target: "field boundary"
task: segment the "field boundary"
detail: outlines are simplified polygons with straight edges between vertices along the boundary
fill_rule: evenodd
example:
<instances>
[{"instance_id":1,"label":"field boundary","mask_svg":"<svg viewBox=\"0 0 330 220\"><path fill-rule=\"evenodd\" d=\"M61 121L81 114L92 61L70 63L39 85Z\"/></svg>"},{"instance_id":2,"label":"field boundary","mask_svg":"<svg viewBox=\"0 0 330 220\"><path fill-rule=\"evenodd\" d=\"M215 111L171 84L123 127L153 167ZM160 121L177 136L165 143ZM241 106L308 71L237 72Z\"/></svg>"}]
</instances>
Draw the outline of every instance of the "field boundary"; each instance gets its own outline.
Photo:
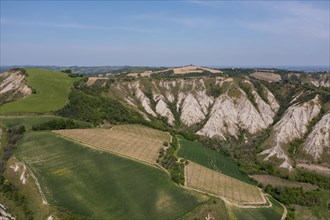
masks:
<instances>
[{"instance_id":1,"label":"field boundary","mask_svg":"<svg viewBox=\"0 0 330 220\"><path fill-rule=\"evenodd\" d=\"M272 207L272 203L269 201L268 197L263 194L266 201L267 205L240 205L234 202L230 201L227 199L221 196L217 195L207 192L196 189L186 186L181 186L184 188L193 191L197 192L214 197L219 198L225 202L229 205L233 205L240 208L268 208Z\"/></svg>"},{"instance_id":2,"label":"field boundary","mask_svg":"<svg viewBox=\"0 0 330 220\"><path fill-rule=\"evenodd\" d=\"M39 184L38 179L33 172L33 169L26 164L30 164L23 159L24 158L19 158L15 157L15 159L16 159L21 163L22 163L23 166L25 166L33 180L39 192L43 204L49 206L49 202L48 202L46 197L42 190L40 183Z\"/></svg>"}]
</instances>

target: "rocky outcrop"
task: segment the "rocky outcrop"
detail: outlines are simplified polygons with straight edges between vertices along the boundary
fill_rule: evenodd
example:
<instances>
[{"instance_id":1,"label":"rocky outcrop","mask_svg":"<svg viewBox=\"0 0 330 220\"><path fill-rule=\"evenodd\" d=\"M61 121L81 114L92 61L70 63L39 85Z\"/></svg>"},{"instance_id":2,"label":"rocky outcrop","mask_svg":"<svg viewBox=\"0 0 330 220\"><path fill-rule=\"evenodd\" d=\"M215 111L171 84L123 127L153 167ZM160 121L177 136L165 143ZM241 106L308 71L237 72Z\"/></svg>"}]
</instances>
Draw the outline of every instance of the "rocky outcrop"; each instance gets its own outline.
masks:
<instances>
[{"instance_id":1,"label":"rocky outcrop","mask_svg":"<svg viewBox=\"0 0 330 220\"><path fill-rule=\"evenodd\" d=\"M267 100L262 99L249 80L243 81L251 86L254 102L252 103L246 93L239 87L237 82L233 78L219 77L216 78L205 79L201 78L164 80L151 80L150 84L136 80L115 85L111 88L116 89L113 94L123 93L120 97L129 105L145 112L154 117L161 116L167 118L167 123L174 126L175 119L174 115L178 115L178 120L180 120L182 126L189 127L195 126L205 122L205 125L196 134L212 137L216 136L225 139L229 136L237 137L241 128L252 134L266 128L272 123L279 106L275 98L265 86L265 91L267 95ZM210 87L213 85L223 88L222 94L218 94L210 93Z\"/></svg>"},{"instance_id":2,"label":"rocky outcrop","mask_svg":"<svg viewBox=\"0 0 330 220\"><path fill-rule=\"evenodd\" d=\"M265 86L264 88L267 94L267 100L269 104L273 111L273 112L277 113L276 112L279 110L280 106L275 97Z\"/></svg>"},{"instance_id":3,"label":"rocky outcrop","mask_svg":"<svg viewBox=\"0 0 330 220\"><path fill-rule=\"evenodd\" d=\"M330 74L320 74L318 75L317 76L317 77L311 79L310 82L313 85L317 87L322 87L329 88L330 86Z\"/></svg>"},{"instance_id":4,"label":"rocky outcrop","mask_svg":"<svg viewBox=\"0 0 330 220\"><path fill-rule=\"evenodd\" d=\"M317 95L315 98L307 102L300 104L294 105L288 108L281 120L274 126L275 135L276 139L279 143L287 143L292 141L297 138L301 138L307 131L307 127L310 121L319 114L321 108L320 101Z\"/></svg>"},{"instance_id":5,"label":"rocky outcrop","mask_svg":"<svg viewBox=\"0 0 330 220\"><path fill-rule=\"evenodd\" d=\"M195 124L200 122L205 119L205 115L202 109L202 107L198 101L193 95L194 94L188 93L190 94L180 96L178 97L182 97L183 101L182 105L181 106L181 114L180 119L183 124L187 126L191 126Z\"/></svg>"},{"instance_id":6,"label":"rocky outcrop","mask_svg":"<svg viewBox=\"0 0 330 220\"><path fill-rule=\"evenodd\" d=\"M208 120L202 129L197 132L197 134L209 137L218 137L225 140L228 135L236 137L238 131L237 118L237 113L233 99L226 94L223 94L216 99L214 104L211 110L209 119Z\"/></svg>"},{"instance_id":7,"label":"rocky outcrop","mask_svg":"<svg viewBox=\"0 0 330 220\"><path fill-rule=\"evenodd\" d=\"M255 103L257 104L258 110L262 118L265 123L266 127L267 126L273 123L273 119L276 113L271 107L271 106L264 101L259 95L256 91L252 91L252 93L254 97Z\"/></svg>"},{"instance_id":8,"label":"rocky outcrop","mask_svg":"<svg viewBox=\"0 0 330 220\"><path fill-rule=\"evenodd\" d=\"M23 73L23 70L11 70L9 71L4 73L0 75L0 104L4 102L12 101L18 98L24 97L28 95L32 94L32 89L27 85L26 80L26 74Z\"/></svg>"},{"instance_id":9,"label":"rocky outcrop","mask_svg":"<svg viewBox=\"0 0 330 220\"><path fill-rule=\"evenodd\" d=\"M330 154L330 113L329 113L325 115L321 118L321 119L314 127L311 133L310 133L305 141L304 146L304 151L312 156L315 160L319 159L324 152Z\"/></svg>"},{"instance_id":10,"label":"rocky outcrop","mask_svg":"<svg viewBox=\"0 0 330 220\"><path fill-rule=\"evenodd\" d=\"M152 109L150 105L150 99L144 94L140 88L140 84L139 81L134 81L136 82L129 83L128 86L135 95L135 96L140 102L140 103L146 112L154 117L157 117L157 114Z\"/></svg>"},{"instance_id":11,"label":"rocky outcrop","mask_svg":"<svg viewBox=\"0 0 330 220\"><path fill-rule=\"evenodd\" d=\"M275 114L271 109L269 105L264 102L255 91L256 100L258 107L258 111L254 106L248 98L244 91L239 89L240 95L237 97L231 97L227 94L223 94L216 99L210 113L210 117L202 129L197 132L197 134L212 137L216 136L222 139L226 139L226 136L232 136L237 137L238 133L240 129L244 129L253 134L257 132L262 129L264 129L268 126L270 121ZM269 115L270 119L268 117Z\"/></svg>"},{"instance_id":12,"label":"rocky outcrop","mask_svg":"<svg viewBox=\"0 0 330 220\"><path fill-rule=\"evenodd\" d=\"M165 99L162 95L158 94L156 95L154 95L154 101L157 102L157 103L155 108L157 113L161 116L166 117L168 121L167 121L169 125L174 125L174 121L175 121L173 114L164 100Z\"/></svg>"},{"instance_id":13,"label":"rocky outcrop","mask_svg":"<svg viewBox=\"0 0 330 220\"><path fill-rule=\"evenodd\" d=\"M275 124L273 133L273 143L270 149L265 150L259 154L268 156L263 159L268 161L273 155L280 159L284 159L284 160L280 167L286 168L290 170L292 169L289 159L283 150L281 145L288 143L298 138L302 138L307 131L307 127L310 122L319 114L321 109L319 97L317 95L315 98L307 102L300 104L296 104L288 108L284 115L279 122Z\"/></svg>"}]
</instances>

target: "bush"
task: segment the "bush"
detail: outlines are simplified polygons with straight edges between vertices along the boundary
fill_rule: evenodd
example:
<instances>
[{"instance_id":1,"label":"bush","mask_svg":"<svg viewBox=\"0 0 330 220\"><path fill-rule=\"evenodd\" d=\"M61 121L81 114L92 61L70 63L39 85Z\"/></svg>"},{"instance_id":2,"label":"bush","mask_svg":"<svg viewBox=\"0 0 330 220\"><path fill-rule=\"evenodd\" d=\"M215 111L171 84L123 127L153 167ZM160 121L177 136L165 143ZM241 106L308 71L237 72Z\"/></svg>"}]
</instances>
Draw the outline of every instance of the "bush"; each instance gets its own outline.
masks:
<instances>
[{"instance_id":1,"label":"bush","mask_svg":"<svg viewBox=\"0 0 330 220\"><path fill-rule=\"evenodd\" d=\"M307 192L303 191L302 187L272 187L272 186L268 184L265 188L265 192L268 193L274 197L274 198L287 205L290 204L295 204L305 206L309 206L320 205L321 203L319 197L316 192L312 191Z\"/></svg>"},{"instance_id":2,"label":"bush","mask_svg":"<svg viewBox=\"0 0 330 220\"><path fill-rule=\"evenodd\" d=\"M90 128L91 126L91 124L82 122L78 122L71 119L55 119L42 123L38 125L35 125L31 128L34 130L52 130L69 129L86 128Z\"/></svg>"}]
</instances>

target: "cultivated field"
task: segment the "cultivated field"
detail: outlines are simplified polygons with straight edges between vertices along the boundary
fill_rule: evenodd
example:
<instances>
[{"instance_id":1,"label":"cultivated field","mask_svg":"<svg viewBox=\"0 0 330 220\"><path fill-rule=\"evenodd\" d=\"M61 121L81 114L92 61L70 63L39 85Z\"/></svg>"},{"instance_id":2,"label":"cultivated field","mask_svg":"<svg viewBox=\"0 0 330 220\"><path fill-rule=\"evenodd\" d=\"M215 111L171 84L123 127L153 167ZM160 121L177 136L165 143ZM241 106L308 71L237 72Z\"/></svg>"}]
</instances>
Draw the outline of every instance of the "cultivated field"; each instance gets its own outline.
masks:
<instances>
[{"instance_id":1,"label":"cultivated field","mask_svg":"<svg viewBox=\"0 0 330 220\"><path fill-rule=\"evenodd\" d=\"M282 79L280 75L278 74L277 74L270 72L255 72L250 75L253 76L255 78L266 81L275 82L280 81Z\"/></svg>"},{"instance_id":2,"label":"cultivated field","mask_svg":"<svg viewBox=\"0 0 330 220\"><path fill-rule=\"evenodd\" d=\"M178 156L192 161L202 165L211 169L217 171L234 178L245 182L250 184L254 184L246 175L242 174L237 165L231 158L227 157L222 154L202 145L202 144L195 142L189 141L178 135L177 137L180 143L180 147L178 152Z\"/></svg>"},{"instance_id":3,"label":"cultivated field","mask_svg":"<svg viewBox=\"0 0 330 220\"><path fill-rule=\"evenodd\" d=\"M98 149L111 152L116 154L134 159L151 164L155 164L164 141L170 142L170 135L164 132L138 125L119 125L109 129L80 129L62 130L52 131L55 133L59 134L68 138L73 139L92 147Z\"/></svg>"},{"instance_id":4,"label":"cultivated field","mask_svg":"<svg viewBox=\"0 0 330 220\"><path fill-rule=\"evenodd\" d=\"M28 132L24 136L15 152L15 157L24 162L35 175L41 186L42 190L51 206L55 206L60 207L85 215L90 219L176 219L186 214L204 202L200 197L176 185L165 172L147 165L108 153L93 150L89 148L63 138L50 132Z\"/></svg>"},{"instance_id":5,"label":"cultivated field","mask_svg":"<svg viewBox=\"0 0 330 220\"><path fill-rule=\"evenodd\" d=\"M214 69L207 68L198 66L190 65L191 66L179 67L177 68L173 68L174 74L185 74L194 72L198 72L200 73L204 71L208 71L212 73L222 73L222 71Z\"/></svg>"},{"instance_id":6,"label":"cultivated field","mask_svg":"<svg viewBox=\"0 0 330 220\"><path fill-rule=\"evenodd\" d=\"M207 68L198 66L190 65L191 66L187 66L174 68L162 70L151 72L153 71L146 71L142 73L131 73L127 75L130 76L136 77L140 75L142 77L150 77L151 74L158 73L167 72L165 71L173 70L174 72L174 74L179 74L198 73L202 73L203 71L207 71L213 73L222 73L222 71L214 69Z\"/></svg>"},{"instance_id":7,"label":"cultivated field","mask_svg":"<svg viewBox=\"0 0 330 220\"><path fill-rule=\"evenodd\" d=\"M218 172L205 167L191 161L189 161L188 165L185 166L185 172L186 186L190 188L205 192L224 198L229 201L241 205L257 205L264 204L267 202L259 189L255 186L251 185L230 177L222 174Z\"/></svg>"},{"instance_id":8,"label":"cultivated field","mask_svg":"<svg viewBox=\"0 0 330 220\"><path fill-rule=\"evenodd\" d=\"M34 94L32 94L24 98L16 100L17 101L7 103L0 107L0 113L20 113L25 112L29 113L36 112L48 112L55 111L61 108L65 105L68 100L68 96L73 83L82 78L70 78L67 74L50 70L45 69L31 68L27 68L26 70L28 74L27 81L28 85L33 88L37 92Z\"/></svg>"}]
</instances>

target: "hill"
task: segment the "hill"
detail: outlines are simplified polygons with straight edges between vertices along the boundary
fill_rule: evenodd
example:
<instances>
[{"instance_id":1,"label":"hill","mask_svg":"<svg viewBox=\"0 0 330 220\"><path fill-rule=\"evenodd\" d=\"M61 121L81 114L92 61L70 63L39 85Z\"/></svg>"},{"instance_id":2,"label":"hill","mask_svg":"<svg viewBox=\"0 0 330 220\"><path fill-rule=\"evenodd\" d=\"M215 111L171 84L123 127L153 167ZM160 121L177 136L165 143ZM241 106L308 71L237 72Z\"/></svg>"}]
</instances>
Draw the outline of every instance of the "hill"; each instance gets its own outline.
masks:
<instances>
[{"instance_id":1,"label":"hill","mask_svg":"<svg viewBox=\"0 0 330 220\"><path fill-rule=\"evenodd\" d=\"M25 97L12 102L6 103L0 107L0 114L17 113L43 113L48 112L55 111L61 108L66 104L68 100L68 96L73 83L81 79L80 77L74 78L70 77L64 73L45 69L27 68L26 71L27 76L26 78L27 84L33 91L31 95Z\"/></svg>"},{"instance_id":2,"label":"hill","mask_svg":"<svg viewBox=\"0 0 330 220\"><path fill-rule=\"evenodd\" d=\"M318 217L322 218L330 212L327 210L329 197L316 198L321 194L329 195L329 178L322 173L308 172L307 167L315 167L323 171L329 168L329 135L330 95L328 85L328 74L312 75L273 70L282 80L275 82L256 78L250 75L254 70L236 69L223 69L221 74L203 71L175 74L174 70L154 75L155 71L165 70L151 70L150 77L132 77L122 74L117 76L95 77L85 80L74 79L80 82L71 84L65 97L67 101L62 104L54 114L62 117L85 121L103 128L78 130L64 130L59 133L75 132L75 139L88 139L87 144L108 152L143 161L157 166L170 167L171 177L185 177L187 181L183 184L180 178L176 178L180 184L205 192L245 204L250 196L246 192L256 195L243 184L222 174L248 182L247 175L262 175L269 180L261 182L257 185L289 208L289 215L293 215L295 205L301 205L303 210L320 210ZM166 131L175 137L180 137L181 149L175 148L176 138L171 143L160 141L154 144L143 144L145 140L123 131L104 132L113 125L130 123L144 125ZM281 182L285 179L298 184L302 182L313 184L309 190L274 184L265 186L274 175ZM49 120L59 120L60 118L38 120L14 118L7 119L1 126L19 125L20 121L30 127ZM242 212L234 208L230 210L243 218L248 212L251 216L269 215L269 209L264 206L257 211L247 210ZM29 132L23 136L18 152L30 141L24 138L40 132ZM21 82L32 89L36 89L29 83L30 71ZM50 136L42 138L44 146L56 141ZM17 103L35 95L31 94L5 105ZM227 182L227 186L222 184L227 190L219 187L219 180ZM50 130L56 122L52 122L43 127ZM11 152L3 148L4 159ZM51 180L45 186L51 186L55 180ZM58 159L62 160L59 153L54 152ZM7 127L4 131L5 137L9 131ZM42 147L35 150L42 153ZM49 77L58 76L54 72ZM27 158L34 156L28 152ZM175 157L178 153L182 160ZM171 168L173 164L179 169ZM133 149L140 146L139 151ZM42 93L48 93L45 88ZM278 212L280 207L275 205ZM204 210L200 207L195 210Z\"/></svg>"}]
</instances>

